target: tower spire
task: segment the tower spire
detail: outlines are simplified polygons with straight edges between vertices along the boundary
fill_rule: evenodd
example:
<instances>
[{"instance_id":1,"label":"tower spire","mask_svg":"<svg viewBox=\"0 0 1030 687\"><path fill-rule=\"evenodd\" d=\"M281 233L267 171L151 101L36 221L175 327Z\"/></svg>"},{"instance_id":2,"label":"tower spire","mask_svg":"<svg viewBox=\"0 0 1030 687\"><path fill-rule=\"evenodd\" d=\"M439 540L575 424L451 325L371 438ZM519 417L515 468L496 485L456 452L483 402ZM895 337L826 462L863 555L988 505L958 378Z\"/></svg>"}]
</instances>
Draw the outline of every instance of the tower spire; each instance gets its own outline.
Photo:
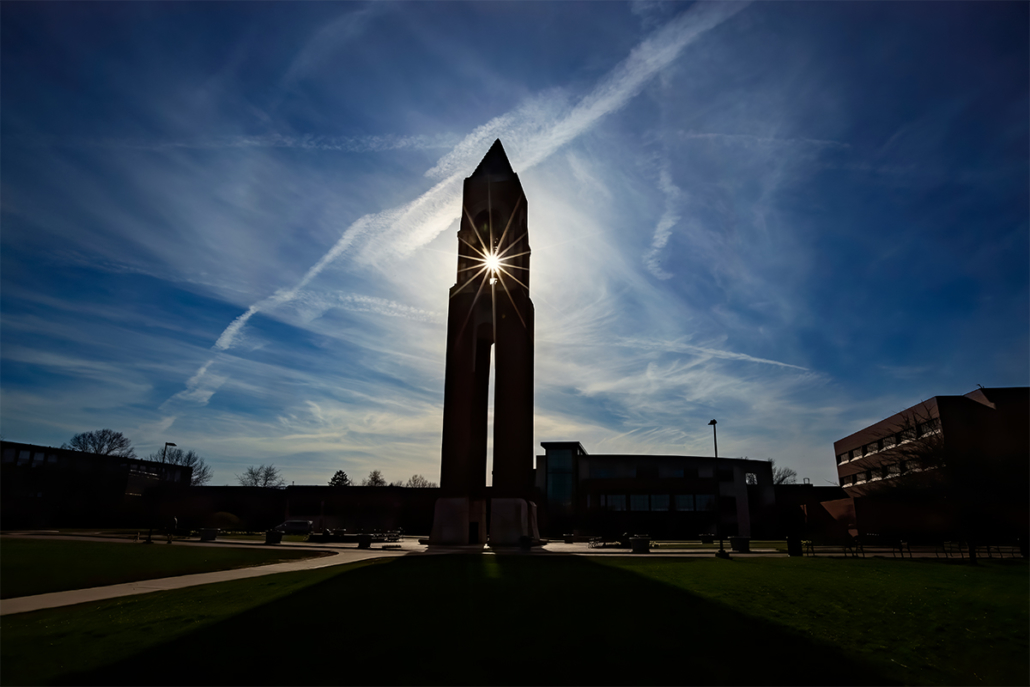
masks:
<instances>
[{"instance_id":1,"label":"tower spire","mask_svg":"<svg viewBox=\"0 0 1030 687\"><path fill-rule=\"evenodd\" d=\"M482 160L473 173L469 178L474 178L484 176L496 177L500 178L514 176L515 174L513 170L502 145L500 139L496 139Z\"/></svg>"}]
</instances>

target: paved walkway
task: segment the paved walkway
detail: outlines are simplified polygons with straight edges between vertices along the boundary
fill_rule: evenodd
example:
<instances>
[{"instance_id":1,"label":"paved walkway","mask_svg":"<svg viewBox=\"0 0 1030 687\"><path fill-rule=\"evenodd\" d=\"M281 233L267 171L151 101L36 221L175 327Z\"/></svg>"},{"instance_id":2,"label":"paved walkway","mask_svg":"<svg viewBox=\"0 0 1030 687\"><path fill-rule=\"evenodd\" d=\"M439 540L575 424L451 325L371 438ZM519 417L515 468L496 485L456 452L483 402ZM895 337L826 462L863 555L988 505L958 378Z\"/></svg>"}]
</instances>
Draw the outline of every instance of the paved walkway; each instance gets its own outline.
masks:
<instances>
[{"instance_id":1,"label":"paved walkway","mask_svg":"<svg viewBox=\"0 0 1030 687\"><path fill-rule=\"evenodd\" d=\"M259 566L146 580L86 589L73 590L0 600L0 616L128 596L281 573L315 569L346 564L374 558L396 557L423 552L426 547L416 544L402 545L402 549L357 549L352 545L347 549L335 549L331 544L308 548L327 550L330 555ZM5 535L3 539L14 538L55 539L118 542L133 544L132 540L101 537L54 535ZM235 547L256 545L243 542L190 542L176 541L173 546L222 546ZM261 544L258 548L278 548Z\"/></svg>"},{"instance_id":2,"label":"paved walkway","mask_svg":"<svg viewBox=\"0 0 1030 687\"><path fill-rule=\"evenodd\" d=\"M411 555L479 554L496 555L537 555L634 556L626 548L591 548L585 543L567 544L561 541L552 541L544 548L535 548L530 551L513 548L492 549L480 546L429 547L418 543L414 538L405 540L394 548L357 549L354 544L293 542L284 542L279 545L266 545L262 542L223 539L209 542L175 540L174 546L229 547L243 547L268 549L299 548L328 552L328 555L261 566L146 580L94 588L74 590L0 600L0 616L154 592L281 573L315 569L352 563L375 558L390 558ZM99 541L132 544L134 540L103 536L46 534L7 534L3 538L23 538ZM714 549L652 549L646 556L668 558L712 558ZM772 549L759 549L746 554L731 552L732 558L784 558L788 555ZM816 555L841 557L845 554L840 547L816 547ZM932 547L914 547L908 557L938 557ZM873 552L866 550L868 556L886 557L894 554L890 550ZM155 538L155 545L165 545L162 540Z\"/></svg>"}]
</instances>

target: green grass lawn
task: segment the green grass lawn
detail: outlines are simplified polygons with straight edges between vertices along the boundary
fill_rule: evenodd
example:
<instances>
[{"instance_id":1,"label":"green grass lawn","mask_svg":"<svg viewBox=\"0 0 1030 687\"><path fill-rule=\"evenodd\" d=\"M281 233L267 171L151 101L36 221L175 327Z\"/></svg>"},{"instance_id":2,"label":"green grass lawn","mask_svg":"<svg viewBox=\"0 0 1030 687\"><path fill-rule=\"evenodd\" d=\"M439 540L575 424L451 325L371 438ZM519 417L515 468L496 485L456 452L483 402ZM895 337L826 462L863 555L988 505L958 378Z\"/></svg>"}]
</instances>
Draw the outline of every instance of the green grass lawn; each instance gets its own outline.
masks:
<instances>
[{"instance_id":1,"label":"green grass lawn","mask_svg":"<svg viewBox=\"0 0 1030 687\"><path fill-rule=\"evenodd\" d=\"M0 542L0 598L7 598L108 585L150 579L252 566L321 555L315 551L223 548L212 546L200 547L161 543L143 544L59 540L3 538Z\"/></svg>"},{"instance_id":2,"label":"green grass lawn","mask_svg":"<svg viewBox=\"0 0 1030 687\"><path fill-rule=\"evenodd\" d=\"M730 560L498 555L448 555L407 557L231 582L4 617L0 656L2 684L658 684L1028 684L1028 568L1025 561L986 562L976 568L936 562L807 558Z\"/></svg>"}]
</instances>

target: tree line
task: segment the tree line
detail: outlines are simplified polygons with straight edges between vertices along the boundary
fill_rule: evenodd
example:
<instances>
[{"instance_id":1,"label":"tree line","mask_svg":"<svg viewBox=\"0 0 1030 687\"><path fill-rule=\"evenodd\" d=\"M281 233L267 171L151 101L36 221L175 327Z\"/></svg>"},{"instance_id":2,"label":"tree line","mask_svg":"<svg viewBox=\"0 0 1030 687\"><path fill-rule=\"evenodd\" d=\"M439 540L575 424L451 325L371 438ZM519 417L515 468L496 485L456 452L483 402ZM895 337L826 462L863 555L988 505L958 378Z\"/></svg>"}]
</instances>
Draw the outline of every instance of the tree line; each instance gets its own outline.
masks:
<instances>
[{"instance_id":1,"label":"tree line","mask_svg":"<svg viewBox=\"0 0 1030 687\"><path fill-rule=\"evenodd\" d=\"M137 455L130 439L120 432L105 428L76 434L60 448L95 454L137 459ZM175 465L180 465L192 468L191 486L201 486L208 483L212 477L212 472L203 457L193 450L186 451L172 444L166 444L162 450L151 453L144 460Z\"/></svg>"},{"instance_id":2,"label":"tree line","mask_svg":"<svg viewBox=\"0 0 1030 687\"><path fill-rule=\"evenodd\" d=\"M383 487L387 486L413 488L433 488L438 487L436 483L430 481L420 474L415 474L405 482L401 481L389 483L387 481L379 470L372 470L369 474L369 476L361 481L360 486ZM329 486L338 487L353 486L354 484L345 471L339 469L329 481Z\"/></svg>"},{"instance_id":3,"label":"tree line","mask_svg":"<svg viewBox=\"0 0 1030 687\"><path fill-rule=\"evenodd\" d=\"M137 455L130 439L122 433L108 428L75 434L68 443L63 444L60 448L90 453L136 459ZM180 465L192 468L191 486L204 486L212 479L212 470L203 457L193 450L185 450L173 444L166 444L163 448L148 455L146 460L174 465ZM236 476L239 486L269 488L283 488L287 483L280 470L272 464L247 467L242 474ZM390 486L413 488L435 488L437 484L417 473L405 481L388 483L380 470L372 470L367 477L360 482L361 486L383 487ZM353 482L344 470L338 470L329 481L329 485L335 487L352 486Z\"/></svg>"}]
</instances>

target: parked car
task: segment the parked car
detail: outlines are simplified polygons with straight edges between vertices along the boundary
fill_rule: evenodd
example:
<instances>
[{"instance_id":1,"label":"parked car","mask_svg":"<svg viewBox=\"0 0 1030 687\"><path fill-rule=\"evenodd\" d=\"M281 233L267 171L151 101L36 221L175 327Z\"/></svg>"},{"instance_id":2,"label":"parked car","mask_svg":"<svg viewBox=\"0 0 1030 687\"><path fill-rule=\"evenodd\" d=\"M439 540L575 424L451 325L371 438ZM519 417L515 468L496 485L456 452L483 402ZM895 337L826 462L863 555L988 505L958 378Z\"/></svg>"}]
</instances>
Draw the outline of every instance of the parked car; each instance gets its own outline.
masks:
<instances>
[{"instance_id":1,"label":"parked car","mask_svg":"<svg viewBox=\"0 0 1030 687\"><path fill-rule=\"evenodd\" d=\"M309 520L289 520L277 526L272 530L286 534L311 534L313 527L313 523Z\"/></svg>"}]
</instances>

